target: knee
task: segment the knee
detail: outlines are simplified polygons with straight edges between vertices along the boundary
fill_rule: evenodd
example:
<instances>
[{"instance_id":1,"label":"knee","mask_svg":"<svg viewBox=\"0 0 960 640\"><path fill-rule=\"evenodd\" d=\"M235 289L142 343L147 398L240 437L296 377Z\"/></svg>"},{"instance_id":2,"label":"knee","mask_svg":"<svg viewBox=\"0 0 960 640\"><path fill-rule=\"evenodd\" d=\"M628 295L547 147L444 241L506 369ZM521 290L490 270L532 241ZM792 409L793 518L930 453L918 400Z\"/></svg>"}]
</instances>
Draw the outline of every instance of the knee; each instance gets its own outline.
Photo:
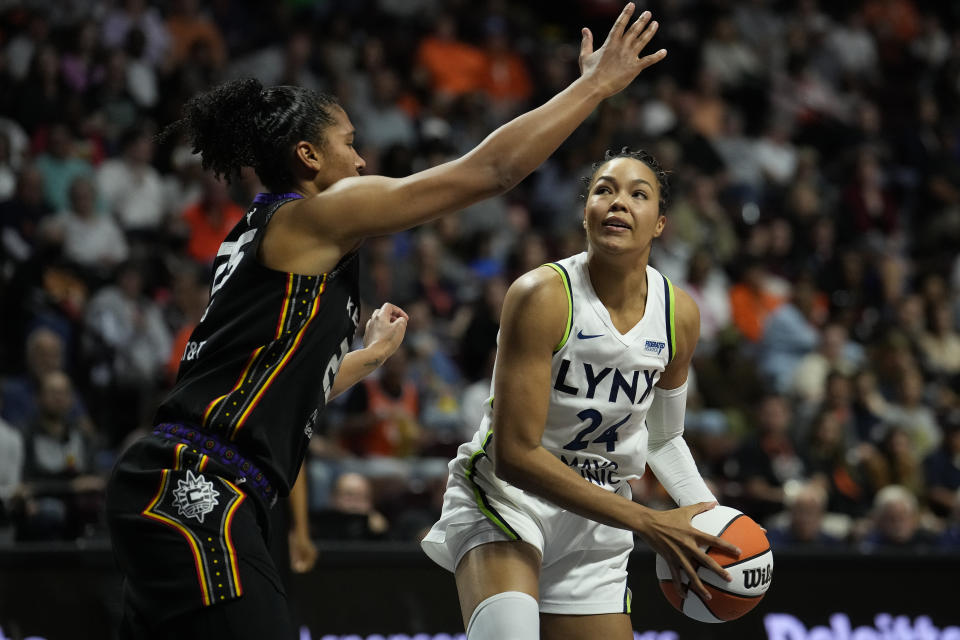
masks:
<instances>
[{"instance_id":1,"label":"knee","mask_svg":"<svg viewBox=\"0 0 960 640\"><path fill-rule=\"evenodd\" d=\"M478 605L471 616L467 629L467 640L535 640L539 638L539 607L537 601L531 595L517 591L507 591L487 598Z\"/></svg>"}]
</instances>

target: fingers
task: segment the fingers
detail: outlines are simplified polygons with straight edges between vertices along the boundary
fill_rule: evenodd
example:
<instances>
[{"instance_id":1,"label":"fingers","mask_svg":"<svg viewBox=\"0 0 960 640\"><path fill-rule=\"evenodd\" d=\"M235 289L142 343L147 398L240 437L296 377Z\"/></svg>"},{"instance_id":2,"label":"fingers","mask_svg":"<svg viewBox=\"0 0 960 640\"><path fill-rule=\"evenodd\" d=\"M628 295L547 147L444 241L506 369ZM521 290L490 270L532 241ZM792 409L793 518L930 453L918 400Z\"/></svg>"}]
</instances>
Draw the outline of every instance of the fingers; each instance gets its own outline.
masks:
<instances>
[{"instance_id":1,"label":"fingers","mask_svg":"<svg viewBox=\"0 0 960 640\"><path fill-rule=\"evenodd\" d=\"M644 11L630 26L624 35L625 39L629 40L646 35L644 29L647 25L652 15L650 11ZM657 24L655 21L651 26Z\"/></svg>"},{"instance_id":2,"label":"fingers","mask_svg":"<svg viewBox=\"0 0 960 640\"><path fill-rule=\"evenodd\" d=\"M663 60L667 55L666 49L661 49L653 54L644 57L640 59L640 69L641 71Z\"/></svg>"},{"instance_id":3,"label":"fingers","mask_svg":"<svg viewBox=\"0 0 960 640\"><path fill-rule=\"evenodd\" d=\"M703 502L697 503L688 507L692 512L691 517L710 510L715 507L719 503L716 501L712 501L708 502Z\"/></svg>"},{"instance_id":4,"label":"fingers","mask_svg":"<svg viewBox=\"0 0 960 640\"><path fill-rule=\"evenodd\" d=\"M407 313L399 307L389 302L385 302L378 311L381 311L388 316L390 321L392 322L400 318L409 319L409 317Z\"/></svg>"},{"instance_id":5,"label":"fingers","mask_svg":"<svg viewBox=\"0 0 960 640\"><path fill-rule=\"evenodd\" d=\"M582 28L582 37L579 58L581 61L586 57L593 53L593 36L589 28Z\"/></svg>"},{"instance_id":6,"label":"fingers","mask_svg":"<svg viewBox=\"0 0 960 640\"><path fill-rule=\"evenodd\" d=\"M635 10L635 6L633 2L629 2L624 8L613 25L607 37L607 41L613 40L622 36L629 21Z\"/></svg>"},{"instance_id":7,"label":"fingers","mask_svg":"<svg viewBox=\"0 0 960 640\"><path fill-rule=\"evenodd\" d=\"M668 565L671 575L672 582L679 597L682 599L686 597L686 590L685 586L682 582L682 572L676 564L672 563L668 563Z\"/></svg>"},{"instance_id":8,"label":"fingers","mask_svg":"<svg viewBox=\"0 0 960 640\"><path fill-rule=\"evenodd\" d=\"M635 42L638 52L646 46L657 32L659 28L659 21L653 21L648 25L646 29L642 31L636 39Z\"/></svg>"}]
</instances>

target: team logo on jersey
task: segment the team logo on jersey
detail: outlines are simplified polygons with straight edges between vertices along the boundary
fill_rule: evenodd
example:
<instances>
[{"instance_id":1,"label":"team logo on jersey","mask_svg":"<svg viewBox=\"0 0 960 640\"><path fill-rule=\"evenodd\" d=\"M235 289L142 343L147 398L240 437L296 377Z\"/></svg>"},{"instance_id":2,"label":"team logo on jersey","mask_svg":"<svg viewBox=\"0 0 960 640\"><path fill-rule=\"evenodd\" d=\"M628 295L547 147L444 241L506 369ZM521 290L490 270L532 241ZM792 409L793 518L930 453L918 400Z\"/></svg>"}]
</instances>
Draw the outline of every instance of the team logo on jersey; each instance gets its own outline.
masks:
<instances>
[{"instance_id":1,"label":"team logo on jersey","mask_svg":"<svg viewBox=\"0 0 960 640\"><path fill-rule=\"evenodd\" d=\"M213 510L218 503L217 497L220 493L213 488L213 483L205 480L203 474L195 475L188 469L186 480L179 480L177 489L173 491L174 500L173 505L177 508L180 515L190 518L196 518L200 523L204 522L205 515Z\"/></svg>"},{"instance_id":2,"label":"team logo on jersey","mask_svg":"<svg viewBox=\"0 0 960 640\"><path fill-rule=\"evenodd\" d=\"M644 350L647 352L654 353L660 355L661 352L666 346L665 342L659 341L650 340L646 340L645 343Z\"/></svg>"}]
</instances>

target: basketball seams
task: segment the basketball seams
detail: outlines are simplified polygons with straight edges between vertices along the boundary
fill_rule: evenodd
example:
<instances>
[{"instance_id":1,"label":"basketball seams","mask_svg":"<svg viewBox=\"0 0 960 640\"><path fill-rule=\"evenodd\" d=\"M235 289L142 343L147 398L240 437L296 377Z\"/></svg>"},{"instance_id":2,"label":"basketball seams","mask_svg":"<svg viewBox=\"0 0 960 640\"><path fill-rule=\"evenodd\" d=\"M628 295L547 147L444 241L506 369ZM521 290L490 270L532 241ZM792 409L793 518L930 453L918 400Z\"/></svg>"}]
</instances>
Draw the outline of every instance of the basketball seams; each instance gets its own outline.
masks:
<instances>
[{"instance_id":1,"label":"basketball seams","mask_svg":"<svg viewBox=\"0 0 960 640\"><path fill-rule=\"evenodd\" d=\"M772 550L769 545L765 549L757 553L746 558L740 559L730 564L726 565L721 565L726 569L737 566L749 561L757 558Z\"/></svg>"}]
</instances>

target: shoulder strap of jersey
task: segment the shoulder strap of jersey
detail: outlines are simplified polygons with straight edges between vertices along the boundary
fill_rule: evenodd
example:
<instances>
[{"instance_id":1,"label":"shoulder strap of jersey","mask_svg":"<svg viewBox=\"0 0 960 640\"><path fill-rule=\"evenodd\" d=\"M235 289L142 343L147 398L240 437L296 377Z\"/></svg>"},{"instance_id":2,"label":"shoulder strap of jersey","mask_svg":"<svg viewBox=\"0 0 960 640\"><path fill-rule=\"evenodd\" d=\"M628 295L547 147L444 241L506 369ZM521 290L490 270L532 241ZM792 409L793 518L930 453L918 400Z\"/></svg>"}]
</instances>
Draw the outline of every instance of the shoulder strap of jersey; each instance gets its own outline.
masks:
<instances>
[{"instance_id":1,"label":"shoulder strap of jersey","mask_svg":"<svg viewBox=\"0 0 960 640\"><path fill-rule=\"evenodd\" d=\"M675 327L675 295L674 288L671 282L665 275L661 274L664 282L665 317L668 354L668 362L672 360L675 355L676 350Z\"/></svg>"},{"instance_id":2,"label":"shoulder strap of jersey","mask_svg":"<svg viewBox=\"0 0 960 640\"><path fill-rule=\"evenodd\" d=\"M556 262L551 262L544 265L550 267L556 271L560 276L564 286L568 304L568 310L564 333L562 338L553 351L555 353L562 349L569 337L572 328L573 308L573 298L571 284L569 274L563 266Z\"/></svg>"}]
</instances>

